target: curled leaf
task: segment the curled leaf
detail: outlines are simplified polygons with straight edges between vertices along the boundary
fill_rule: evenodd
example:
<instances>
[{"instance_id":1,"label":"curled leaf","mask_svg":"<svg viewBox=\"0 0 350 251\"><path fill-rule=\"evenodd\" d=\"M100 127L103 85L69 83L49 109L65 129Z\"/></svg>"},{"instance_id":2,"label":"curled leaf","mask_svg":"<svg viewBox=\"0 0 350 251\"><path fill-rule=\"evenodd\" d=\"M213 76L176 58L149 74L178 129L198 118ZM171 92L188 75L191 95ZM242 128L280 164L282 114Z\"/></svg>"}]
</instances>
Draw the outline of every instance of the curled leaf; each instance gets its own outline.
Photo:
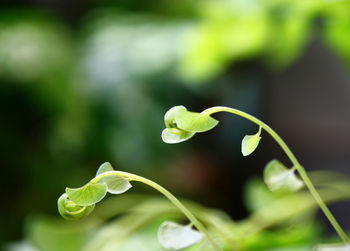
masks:
<instances>
[{"instance_id":1,"label":"curled leaf","mask_svg":"<svg viewBox=\"0 0 350 251\"><path fill-rule=\"evenodd\" d=\"M189 225L184 226L170 221L165 221L160 225L158 232L158 239L160 243L164 248L174 250L179 250L193 245L197 243L203 239L203 234L196 230L195 230Z\"/></svg>"},{"instance_id":2,"label":"curled leaf","mask_svg":"<svg viewBox=\"0 0 350 251\"><path fill-rule=\"evenodd\" d=\"M164 117L164 121L167 128L163 130L161 135L162 139L165 143L173 144L182 142L187 140L191 138L195 133L178 128L178 127L177 123L175 119L178 112L187 111L187 109L183 106L176 106L171 108L171 109L167 111Z\"/></svg>"},{"instance_id":3,"label":"curled leaf","mask_svg":"<svg viewBox=\"0 0 350 251\"><path fill-rule=\"evenodd\" d=\"M128 179L115 175L107 175L106 176L107 172L101 175L105 177L103 177L97 182L101 183L105 183L107 186L107 192L111 193L112 194L120 194L125 192L131 188L132 186L129 181ZM113 174L114 171L110 171L112 172L108 172L108 174Z\"/></svg>"},{"instance_id":4,"label":"curled leaf","mask_svg":"<svg viewBox=\"0 0 350 251\"><path fill-rule=\"evenodd\" d=\"M260 126L259 132L253 135L247 135L243 138L241 146L241 151L243 155L243 156L247 156L254 152L254 151L258 146L259 143L261 139L260 135L261 133L261 128Z\"/></svg>"},{"instance_id":5,"label":"curled leaf","mask_svg":"<svg viewBox=\"0 0 350 251\"><path fill-rule=\"evenodd\" d=\"M64 219L69 220L78 220L83 218L87 216L94 210L95 204L88 206L80 206L71 201L66 193L63 193L58 200L58 210L60 214Z\"/></svg>"},{"instance_id":6,"label":"curled leaf","mask_svg":"<svg viewBox=\"0 0 350 251\"><path fill-rule=\"evenodd\" d=\"M266 166L264 170L264 181L270 190L274 192L274 191L281 192L293 192L298 190L303 187L304 184L302 180L301 180L295 175L294 170L286 168L282 163L277 160L271 160Z\"/></svg>"},{"instance_id":7,"label":"curled leaf","mask_svg":"<svg viewBox=\"0 0 350 251\"><path fill-rule=\"evenodd\" d=\"M105 162L98 169L96 177L99 177L98 182L99 183L105 183L107 186L107 192L111 193L112 194L120 194L125 192L132 187L132 186L129 181L129 180L124 177L121 177L117 175L112 166L109 162ZM108 173L107 175L105 174Z\"/></svg>"},{"instance_id":8,"label":"curled leaf","mask_svg":"<svg viewBox=\"0 0 350 251\"><path fill-rule=\"evenodd\" d=\"M186 131L197 132L204 132L210 130L215 127L218 123L219 121L204 113L198 113L187 111L187 109L181 109L175 113L175 120L178 127L179 128Z\"/></svg>"},{"instance_id":9,"label":"curled leaf","mask_svg":"<svg viewBox=\"0 0 350 251\"><path fill-rule=\"evenodd\" d=\"M195 133L181 130L174 128L168 129L170 128L167 128L163 130L161 135L162 139L165 143L173 144L182 142L187 140L191 138Z\"/></svg>"},{"instance_id":10,"label":"curled leaf","mask_svg":"<svg viewBox=\"0 0 350 251\"><path fill-rule=\"evenodd\" d=\"M165 124L167 128L163 130L161 136L164 142L172 144L181 142L185 141L189 139L197 132L203 132L207 131L211 129L217 125L218 121L208 115L204 113L198 113L190 112L183 106L175 106L166 113L164 117Z\"/></svg>"},{"instance_id":11,"label":"curled leaf","mask_svg":"<svg viewBox=\"0 0 350 251\"><path fill-rule=\"evenodd\" d=\"M179 106L175 106L170 109L165 113L164 117L164 121L167 128L175 128L177 127L176 123L175 118L176 113L180 111L187 111L187 110L184 106L180 105Z\"/></svg>"},{"instance_id":12,"label":"curled leaf","mask_svg":"<svg viewBox=\"0 0 350 251\"><path fill-rule=\"evenodd\" d=\"M84 186L79 188L66 188L66 192L68 195L71 201L80 206L87 206L92 205L98 202L104 198L107 192L107 185L104 183L89 183Z\"/></svg>"}]
</instances>

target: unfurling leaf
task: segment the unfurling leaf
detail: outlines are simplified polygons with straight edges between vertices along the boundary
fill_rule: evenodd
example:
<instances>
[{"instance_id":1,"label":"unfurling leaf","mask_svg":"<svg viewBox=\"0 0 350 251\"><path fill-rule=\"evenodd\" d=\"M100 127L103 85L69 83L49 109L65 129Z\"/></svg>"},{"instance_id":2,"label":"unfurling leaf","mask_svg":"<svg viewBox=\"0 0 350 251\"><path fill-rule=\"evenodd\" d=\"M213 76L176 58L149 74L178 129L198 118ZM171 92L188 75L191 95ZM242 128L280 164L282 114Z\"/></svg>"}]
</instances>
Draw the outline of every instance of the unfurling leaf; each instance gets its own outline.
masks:
<instances>
[{"instance_id":1,"label":"unfurling leaf","mask_svg":"<svg viewBox=\"0 0 350 251\"><path fill-rule=\"evenodd\" d=\"M218 122L220 122L213 118L209 115L202 113L198 113L192 112L182 109L175 113L175 120L178 128L186 131L195 132L204 132L210 130L215 127L218 123Z\"/></svg>"},{"instance_id":2,"label":"unfurling leaf","mask_svg":"<svg viewBox=\"0 0 350 251\"><path fill-rule=\"evenodd\" d=\"M198 231L193 229L190 225L185 226L169 221L165 221L160 225L158 232L158 239L160 243L164 248L174 250L179 250L193 245L197 243L202 240L203 234Z\"/></svg>"},{"instance_id":3,"label":"unfurling leaf","mask_svg":"<svg viewBox=\"0 0 350 251\"><path fill-rule=\"evenodd\" d=\"M115 171L114 170L110 163L108 162L106 162L102 164L99 168L96 174L96 176L97 176L105 172L111 171Z\"/></svg>"},{"instance_id":4,"label":"unfurling leaf","mask_svg":"<svg viewBox=\"0 0 350 251\"><path fill-rule=\"evenodd\" d=\"M175 128L177 127L175 119L175 114L180 111L187 111L187 110L184 106L180 105L179 106L175 106L170 109L165 113L164 117L164 121L167 128Z\"/></svg>"},{"instance_id":5,"label":"unfurling leaf","mask_svg":"<svg viewBox=\"0 0 350 251\"><path fill-rule=\"evenodd\" d=\"M163 130L161 135L162 139L165 143L172 144L179 143L187 140L191 138L195 133L181 130L174 128L168 129L170 128L167 128Z\"/></svg>"},{"instance_id":6,"label":"unfurling leaf","mask_svg":"<svg viewBox=\"0 0 350 251\"><path fill-rule=\"evenodd\" d=\"M58 200L58 210L60 214L64 219L69 220L78 220L83 218L89 215L93 210L95 206L95 204L88 206L79 206L77 205L69 199L67 194L65 193L63 194L62 194Z\"/></svg>"},{"instance_id":7,"label":"unfurling leaf","mask_svg":"<svg viewBox=\"0 0 350 251\"><path fill-rule=\"evenodd\" d=\"M258 133L257 133L253 135L246 135L243 139L241 145L241 151L243 155L243 156L247 156L254 152L254 151L258 146L259 143L261 139L260 135L261 133L261 128L260 126Z\"/></svg>"},{"instance_id":8,"label":"unfurling leaf","mask_svg":"<svg viewBox=\"0 0 350 251\"><path fill-rule=\"evenodd\" d=\"M185 141L189 139L197 132L203 132L207 131L211 129L217 125L218 121L208 115L204 113L198 113L190 112L183 106L175 106L166 113L164 117L165 124L167 128L163 130L161 136L164 142L172 144L181 142Z\"/></svg>"},{"instance_id":9,"label":"unfurling leaf","mask_svg":"<svg viewBox=\"0 0 350 251\"><path fill-rule=\"evenodd\" d=\"M271 160L266 166L264 172L264 181L268 187L271 191L284 192L293 192L298 190L303 187L304 184L302 180L301 180L295 175L294 170L286 168L282 163L277 160Z\"/></svg>"},{"instance_id":10,"label":"unfurling leaf","mask_svg":"<svg viewBox=\"0 0 350 251\"><path fill-rule=\"evenodd\" d=\"M109 162L105 162L98 169L96 177L100 176L100 178L97 183L105 183L107 186L107 192L111 193L112 194L120 194L125 192L132 187L132 186L127 178L121 177L117 175L110 175L111 172L115 172L112 166ZM108 176L106 173L109 172Z\"/></svg>"},{"instance_id":11,"label":"unfurling leaf","mask_svg":"<svg viewBox=\"0 0 350 251\"><path fill-rule=\"evenodd\" d=\"M101 183L105 183L107 186L107 192L111 193L112 194L120 194L125 192L131 188L132 186L129 181L128 179L114 175L106 175L106 176L101 178L98 182Z\"/></svg>"},{"instance_id":12,"label":"unfurling leaf","mask_svg":"<svg viewBox=\"0 0 350 251\"><path fill-rule=\"evenodd\" d=\"M104 198L107 192L107 185L104 183L89 183L84 186L79 188L71 189L73 188L66 188L66 192L68 195L70 200L74 202L76 204L80 206L87 206L92 205L98 202Z\"/></svg>"}]
</instances>

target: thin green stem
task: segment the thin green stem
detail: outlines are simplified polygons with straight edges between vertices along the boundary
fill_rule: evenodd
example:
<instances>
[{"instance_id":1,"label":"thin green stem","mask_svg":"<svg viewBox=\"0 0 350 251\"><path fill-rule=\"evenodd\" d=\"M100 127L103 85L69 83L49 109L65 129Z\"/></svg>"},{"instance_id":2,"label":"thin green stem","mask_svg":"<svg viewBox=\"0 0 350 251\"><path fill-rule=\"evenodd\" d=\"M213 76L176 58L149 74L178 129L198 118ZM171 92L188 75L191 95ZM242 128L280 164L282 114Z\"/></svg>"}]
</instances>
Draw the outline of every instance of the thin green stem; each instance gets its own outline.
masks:
<instances>
[{"instance_id":1,"label":"thin green stem","mask_svg":"<svg viewBox=\"0 0 350 251\"><path fill-rule=\"evenodd\" d=\"M210 115L214 113L221 112L228 112L245 118L251 121L259 126L269 133L280 146L289 158L293 165L293 166L299 173L304 182L317 203L326 216L327 218L338 234L345 243L349 243L350 241L348 237L343 230L315 188L308 176L304 168L300 164L290 149L287 145L277 133L269 126L260 120L251 115L246 113L239 110L228 107L220 106L209 108L203 111L202 114Z\"/></svg>"},{"instance_id":2,"label":"thin green stem","mask_svg":"<svg viewBox=\"0 0 350 251\"><path fill-rule=\"evenodd\" d=\"M155 189L161 193L166 197L182 212L199 231L203 233L215 249L216 250L220 251L222 250L214 240L201 222L182 204L177 198L164 188L158 184L150 180L140 176L133 174L125 172L119 171L110 171L101 174L90 181L91 183L95 183L104 177L114 175L128 179L130 181L137 181L145 184Z\"/></svg>"}]
</instances>

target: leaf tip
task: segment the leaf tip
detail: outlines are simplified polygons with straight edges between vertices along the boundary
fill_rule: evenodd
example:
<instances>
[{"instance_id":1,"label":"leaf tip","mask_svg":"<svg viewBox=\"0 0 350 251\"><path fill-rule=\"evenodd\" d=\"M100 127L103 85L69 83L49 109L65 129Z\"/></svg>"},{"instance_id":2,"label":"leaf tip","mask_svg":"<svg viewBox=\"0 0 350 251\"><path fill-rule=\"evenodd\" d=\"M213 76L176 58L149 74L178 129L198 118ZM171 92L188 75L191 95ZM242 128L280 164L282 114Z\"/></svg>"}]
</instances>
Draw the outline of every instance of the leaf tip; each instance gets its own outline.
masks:
<instances>
[{"instance_id":1,"label":"leaf tip","mask_svg":"<svg viewBox=\"0 0 350 251\"><path fill-rule=\"evenodd\" d=\"M103 162L105 163L101 164L97 171L96 176L97 176L105 172L111 171L115 171L114 170L112 166L109 162Z\"/></svg>"}]
</instances>

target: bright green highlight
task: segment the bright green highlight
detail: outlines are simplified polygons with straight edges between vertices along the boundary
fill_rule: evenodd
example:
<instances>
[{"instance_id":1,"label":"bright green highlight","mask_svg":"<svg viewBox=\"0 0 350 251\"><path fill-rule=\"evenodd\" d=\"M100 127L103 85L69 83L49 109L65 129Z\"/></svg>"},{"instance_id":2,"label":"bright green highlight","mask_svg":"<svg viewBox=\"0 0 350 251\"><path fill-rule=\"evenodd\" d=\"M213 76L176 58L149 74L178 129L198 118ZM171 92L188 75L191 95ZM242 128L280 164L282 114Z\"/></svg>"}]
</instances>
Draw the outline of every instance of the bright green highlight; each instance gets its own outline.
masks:
<instances>
[{"instance_id":1,"label":"bright green highlight","mask_svg":"<svg viewBox=\"0 0 350 251\"><path fill-rule=\"evenodd\" d=\"M243 156L247 156L254 152L258 145L261 139L260 134L261 136L261 127L259 127L259 132L253 135L247 135L243 138L241 146L241 151L243 155Z\"/></svg>"},{"instance_id":2,"label":"bright green highlight","mask_svg":"<svg viewBox=\"0 0 350 251\"><path fill-rule=\"evenodd\" d=\"M289 169L283 165L280 161L276 160L271 160L266 166L264 170L264 181L270 190L274 192L293 192L297 191L304 186L304 183L295 175L294 170L295 169Z\"/></svg>"},{"instance_id":3,"label":"bright green highlight","mask_svg":"<svg viewBox=\"0 0 350 251\"><path fill-rule=\"evenodd\" d=\"M284 151L289 158L293 165L293 168L299 172L301 178L320 207L323 212L338 234L342 239L345 243L349 243L350 241L346 234L332 214L323 200L315 188L308 176L305 170L301 165L287 145L277 133L269 126L260 120L249 114L239 110L233 108L222 106L214 106L216 107L208 108L200 113L205 116L209 116L215 113L220 112L226 112L234 114L247 119L258 125L262 129L269 133L280 146ZM180 126L179 130L183 130Z\"/></svg>"}]
</instances>

